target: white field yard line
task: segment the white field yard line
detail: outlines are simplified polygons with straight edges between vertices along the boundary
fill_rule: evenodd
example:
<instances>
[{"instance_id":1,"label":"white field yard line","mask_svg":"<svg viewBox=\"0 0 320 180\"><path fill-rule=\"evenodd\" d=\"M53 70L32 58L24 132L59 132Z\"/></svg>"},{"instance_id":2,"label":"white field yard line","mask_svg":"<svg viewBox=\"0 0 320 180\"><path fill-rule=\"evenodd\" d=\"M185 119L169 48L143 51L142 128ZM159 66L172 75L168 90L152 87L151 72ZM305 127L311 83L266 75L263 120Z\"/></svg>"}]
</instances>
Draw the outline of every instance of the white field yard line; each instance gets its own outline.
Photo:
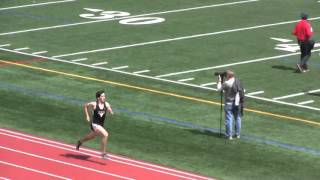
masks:
<instances>
[{"instance_id":1,"label":"white field yard line","mask_svg":"<svg viewBox=\"0 0 320 180\"><path fill-rule=\"evenodd\" d=\"M53 56L56 58L70 56L84 54L94 53L98 52L102 52L119 49L142 46L154 44L183 40L197 38L222 34L230 33L235 32L250 30L262 28L289 24L298 22L300 20L295 20L293 21L289 21L276 23L261 25L248 27L233 29L208 33L191 35L189 36L184 36L173 38L145 42L133 44L117 46L113 47L84 51L66 54L58 55ZM315 20L320 19L320 17L315 17L317 18L311 18L308 20Z\"/></svg>"},{"instance_id":2,"label":"white field yard line","mask_svg":"<svg viewBox=\"0 0 320 180\"><path fill-rule=\"evenodd\" d=\"M54 61L66 63L73 64L81 66L88 67L94 69L106 70L109 71L124 74L138 77L156 80L170 83L183 85L191 87L196 87L209 90L217 90L212 88L197 86L199 85L190 84L182 82L175 81L171 80L158 78L141 74L136 74L119 70L120 69L128 68L130 66L123 66L111 68L112 69L98 66L94 66L77 62L73 62L66 60L55 58L48 57L40 55L33 55L29 53L18 51L2 48L0 46L0 50L11 52L18 54L20 54L35 57L42 58Z\"/></svg>"},{"instance_id":3,"label":"white field yard line","mask_svg":"<svg viewBox=\"0 0 320 180\"><path fill-rule=\"evenodd\" d=\"M197 72L209 70L222 68L239 65L252 63L257 62L265 61L275 59L292 56L298 55L301 53L299 52L295 53L293 53L281 55L268 57L264 58L260 58L251 60L247 60L234 63L226 64L215 66L202 68L190 70L166 74L155 76L159 78L172 76L184 74ZM320 49L316 49L316 50L311 51L314 52L320 51Z\"/></svg>"},{"instance_id":4,"label":"white field yard line","mask_svg":"<svg viewBox=\"0 0 320 180\"><path fill-rule=\"evenodd\" d=\"M75 62L84 61L88 59L89 58L80 58L78 59L74 59L70 61Z\"/></svg>"},{"instance_id":5,"label":"white field yard line","mask_svg":"<svg viewBox=\"0 0 320 180\"><path fill-rule=\"evenodd\" d=\"M108 62L104 61L106 62L101 62L92 64L90 65L96 66L108 64Z\"/></svg>"},{"instance_id":6,"label":"white field yard line","mask_svg":"<svg viewBox=\"0 0 320 180\"><path fill-rule=\"evenodd\" d=\"M205 83L200 85L201 87L205 86L216 85L218 83L216 82L213 82L209 83Z\"/></svg>"},{"instance_id":7,"label":"white field yard line","mask_svg":"<svg viewBox=\"0 0 320 180\"><path fill-rule=\"evenodd\" d=\"M129 16L116 18L103 20L98 20L90 21L75 23L60 25L43 27L41 28L36 28L24 30L14 31L15 32L0 33L0 36L7 35L9 35L21 33L38 31L52 29L60 28L65 27L75 26L87 24L102 22L120 20L124 19L140 17L157 15L175 13L201 9L208 8L218 7L230 5L240 4L260 1L258 0L245 0L247 1L242 1L226 3L209 5L196 7L180 9L166 11L150 13L138 15Z\"/></svg>"},{"instance_id":8,"label":"white field yard line","mask_svg":"<svg viewBox=\"0 0 320 180\"><path fill-rule=\"evenodd\" d=\"M19 135L8 134L3 132L0 132L0 134L7 136L16 138L32 142L48 146L56 148L74 152L81 154L92 156L99 158L101 158L101 156L99 155L92 154L81 151L78 151L74 149L76 148L71 146L68 148L69 147L64 147L57 145L51 144L52 142L47 143L45 142L40 142L43 141L47 141L47 140L39 138L36 138L42 140L40 141L35 140L34 141L35 137L31 137L34 139L31 139L27 137L22 137ZM192 176L201 177L204 179L209 179L206 177L200 176L192 174L182 172L178 171L177 172L181 173L179 174L160 170L158 170L162 168L158 168L158 169L148 167L143 165L138 165L138 163L130 163L129 161L125 162L127 160L129 159L123 158L125 161L119 160L109 158L108 160L116 162L123 164L149 170L161 173L166 174L177 177L185 179L195 180L192 178L181 175L180 174L188 174L186 175ZM60 144L64 146L70 146L60 143L59 144ZM113 155L109 155L109 157L116 157ZM148 166L151 166L149 163ZM3 129L0 130L3 131ZM57 144L58 144L58 143L54 143ZM172 169L167 169L170 170Z\"/></svg>"},{"instance_id":9,"label":"white field yard line","mask_svg":"<svg viewBox=\"0 0 320 180\"><path fill-rule=\"evenodd\" d=\"M48 52L49 51L37 51L39 52L34 52L31 54L35 55L44 54Z\"/></svg>"},{"instance_id":10,"label":"white field yard line","mask_svg":"<svg viewBox=\"0 0 320 180\"><path fill-rule=\"evenodd\" d=\"M94 172L111 176L116 177L121 179L134 180L134 179L127 177L122 176L115 174L102 171L91 168L86 167L70 163L69 163L62 161L50 158L49 158L26 152L2 146L0 146L0 149L4 149L8 151L11 151L17 153L22 154L33 157L46 160L49 161L70 166L75 167L82 169L83 169Z\"/></svg>"},{"instance_id":11,"label":"white field yard line","mask_svg":"<svg viewBox=\"0 0 320 180\"><path fill-rule=\"evenodd\" d=\"M255 92L247 93L248 95L252 95L263 94L265 92L263 91L257 91Z\"/></svg>"},{"instance_id":12,"label":"white field yard line","mask_svg":"<svg viewBox=\"0 0 320 180\"><path fill-rule=\"evenodd\" d=\"M71 62L66 60L54 58L47 57L39 55L33 55L28 53L6 49L0 47L0 50L11 52L19 54L27 55L29 56L42 58L54 61L62 62L81 66L88 67L95 69L105 70L118 73L134 76L144 78L156 80L170 83L182 85L190 87L194 87L209 90L217 91L217 89L215 88L211 88L204 86L200 86L198 85L181 82L165 79L149 76L141 74L135 74L127 72L121 71L115 69L111 69L102 67L89 65L75 62ZM246 95L246 97L261 100L278 104L280 104L297 107L314 110L319 111L320 111L320 109L312 107L294 104L295 103L288 103L271 99L258 97L250 95ZM315 51L320 51L320 49L318 50Z\"/></svg>"},{"instance_id":13,"label":"white field yard line","mask_svg":"<svg viewBox=\"0 0 320 180\"><path fill-rule=\"evenodd\" d=\"M156 165L144 162L126 158L122 156L118 156L113 154L108 154L108 156L114 158L129 162L151 167L160 169L168 171L175 173L182 174L195 177L198 178L204 179L208 179L208 177L206 177L190 173L173 169L172 168L168 168L161 166ZM12 131L5 129L1 129L0 127L0 133L1 131L7 133L9 134L7 135L15 135L19 137L24 137L27 139L32 140L36 140L44 142L49 143L48 145L58 145L58 147L65 147L70 148L73 150L74 150L74 146L73 146L55 141L50 140L43 138L38 137L14 131ZM82 147L81 150L91 153L97 154L100 155L101 152L100 152ZM96 156L96 157L100 157L101 156ZM91 154L87 154L85 155L89 155Z\"/></svg>"},{"instance_id":14,"label":"white field yard line","mask_svg":"<svg viewBox=\"0 0 320 180\"><path fill-rule=\"evenodd\" d=\"M63 0L61 1L56 1L41 3L37 3L24 5L16 6L12 7L0 8L0 11L12 9L22 8L29 7L42 6L52 4L63 3L77 1L75 0Z\"/></svg>"},{"instance_id":15,"label":"white field yard line","mask_svg":"<svg viewBox=\"0 0 320 180\"><path fill-rule=\"evenodd\" d=\"M140 74L150 72L150 70L142 70L133 72L135 74Z\"/></svg>"},{"instance_id":16,"label":"white field yard line","mask_svg":"<svg viewBox=\"0 0 320 180\"><path fill-rule=\"evenodd\" d=\"M30 171L41 174L57 178L66 180L70 180L72 179L68 178L57 175L42 171L41 171L34 169L23 166L22 166L15 164L3 161L0 160L0 163L4 164L8 166L12 166L18 168Z\"/></svg>"},{"instance_id":17,"label":"white field yard line","mask_svg":"<svg viewBox=\"0 0 320 180\"><path fill-rule=\"evenodd\" d=\"M4 44L0 45L0 47L4 47L11 46L11 44Z\"/></svg>"},{"instance_id":18,"label":"white field yard line","mask_svg":"<svg viewBox=\"0 0 320 180\"><path fill-rule=\"evenodd\" d=\"M24 47L22 48L17 48L13 50L18 51L19 51L31 49L28 47Z\"/></svg>"},{"instance_id":19,"label":"white field yard line","mask_svg":"<svg viewBox=\"0 0 320 180\"><path fill-rule=\"evenodd\" d=\"M308 100L310 101L305 101L297 103L297 104L302 105L307 104L314 103L314 100Z\"/></svg>"},{"instance_id":20,"label":"white field yard line","mask_svg":"<svg viewBox=\"0 0 320 180\"><path fill-rule=\"evenodd\" d=\"M287 98L299 96L306 95L307 94L320 92L320 89L316 89L318 90L313 90L306 92L302 92L288 95L279 97L271 98L274 100L286 99Z\"/></svg>"}]
</instances>

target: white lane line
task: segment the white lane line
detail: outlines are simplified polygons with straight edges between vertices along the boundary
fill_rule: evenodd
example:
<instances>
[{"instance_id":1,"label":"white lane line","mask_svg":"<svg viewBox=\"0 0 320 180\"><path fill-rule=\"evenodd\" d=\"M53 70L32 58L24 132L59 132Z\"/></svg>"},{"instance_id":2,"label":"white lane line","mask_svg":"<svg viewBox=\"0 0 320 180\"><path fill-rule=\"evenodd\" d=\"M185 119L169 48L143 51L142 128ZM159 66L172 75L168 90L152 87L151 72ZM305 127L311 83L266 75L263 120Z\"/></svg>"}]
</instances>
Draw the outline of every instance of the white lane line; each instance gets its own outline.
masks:
<instances>
[{"instance_id":1,"label":"white lane line","mask_svg":"<svg viewBox=\"0 0 320 180\"><path fill-rule=\"evenodd\" d=\"M40 51L32 53L34 55L38 55L47 53L49 51Z\"/></svg>"},{"instance_id":2,"label":"white lane line","mask_svg":"<svg viewBox=\"0 0 320 180\"><path fill-rule=\"evenodd\" d=\"M23 166L22 166L15 164L3 161L0 160L0 163L10 166L12 166L18 168L24 169L30 171L42 174L53 177L66 180L70 180L72 179L68 178L57 175L42 171L41 171L34 169Z\"/></svg>"},{"instance_id":3,"label":"white lane line","mask_svg":"<svg viewBox=\"0 0 320 180\"><path fill-rule=\"evenodd\" d=\"M22 154L37 158L47 160L49 161L58 163L71 166L74 167L81 168L79 169L84 169L90 171L107 175L123 179L132 180L134 179L126 177L111 173L105 172L90 168L74 164L65 162L58 160L41 156L35 154L29 153L22 151L9 148L2 146L0 146L0 149L4 149L10 151Z\"/></svg>"},{"instance_id":4,"label":"white lane line","mask_svg":"<svg viewBox=\"0 0 320 180\"><path fill-rule=\"evenodd\" d=\"M292 53L283 55L267 57L265 58L260 58L251 60L247 60L234 63L227 64L215 66L203 68L196 69L184 71L172 73L165 74L156 76L158 78L160 78L172 76L184 74L196 72L209 70L223 68L238 65L253 63L258 62L270 60L286 57L297 55L298 55L301 53L299 52L295 53ZM320 49L318 49L316 50L311 51L314 52L320 51Z\"/></svg>"},{"instance_id":5,"label":"white lane line","mask_svg":"<svg viewBox=\"0 0 320 180\"><path fill-rule=\"evenodd\" d=\"M213 32L209 33L199 34L187 36L183 36L174 38L151 41L133 44L119 46L107 48L97 49L85 51L78 52L66 54L58 55L54 57L63 57L76 55L92 53L101 52L119 49L142 46L154 44L169 42L182 40L189 39L197 38L201 37L210 36L228 33L243 31L261 28L269 27L294 23L298 22L300 20L293 20L295 21L290 21L277 23L261 25L249 27L235 29L231 29L222 31ZM320 17L316 17L318 18L310 18L309 21L313 20L320 19Z\"/></svg>"},{"instance_id":6,"label":"white lane line","mask_svg":"<svg viewBox=\"0 0 320 180\"><path fill-rule=\"evenodd\" d=\"M80 58L78 59L74 59L70 61L75 62L84 61L88 59L89 58Z\"/></svg>"},{"instance_id":7,"label":"white lane line","mask_svg":"<svg viewBox=\"0 0 320 180\"><path fill-rule=\"evenodd\" d=\"M179 82L184 82L194 80L194 78L185 78L187 79L181 79L177 81Z\"/></svg>"},{"instance_id":8,"label":"white lane line","mask_svg":"<svg viewBox=\"0 0 320 180\"><path fill-rule=\"evenodd\" d=\"M13 50L18 51L19 51L31 49L28 47L24 47L22 48L17 48Z\"/></svg>"},{"instance_id":9,"label":"white lane line","mask_svg":"<svg viewBox=\"0 0 320 180\"><path fill-rule=\"evenodd\" d=\"M5 129L0 128L0 131L5 132L7 132L2 134L7 136L14 137L29 141L34 142L41 144L66 150L69 150L75 152L80 152L74 150L74 146L73 146L55 141L50 140L43 138L37 137L22 133ZM176 173L183 174L203 179L210 180L206 177L186 172L160 166L144 162L126 158L125 157L109 154L107 156L111 157L126 161L151 167L164 170L169 171ZM90 149L85 149L87 148L83 147L82 150L92 153L100 155L102 153L101 152ZM92 155L90 154L82 153L86 155ZM40 141L35 141L35 140L39 140ZM64 148L64 147L68 147L69 148ZM10 134L5 134L8 133ZM40 142L43 141L45 142ZM48 143L43 143L46 142ZM67 149L70 148L72 149ZM99 157L101 156L96 156Z\"/></svg>"},{"instance_id":10,"label":"white lane line","mask_svg":"<svg viewBox=\"0 0 320 180\"><path fill-rule=\"evenodd\" d=\"M43 3L31 4L16 6L12 7L0 8L0 11L5 10L14 9L28 7L41 6L51 4L63 3L68 2L77 1L75 0L65 0L61 1L57 1L47 2Z\"/></svg>"},{"instance_id":11,"label":"white lane line","mask_svg":"<svg viewBox=\"0 0 320 180\"><path fill-rule=\"evenodd\" d=\"M287 98L299 96L303 95L310 94L318 92L320 92L320 89L316 89L318 90L313 90L306 92L297 93L289 95L279 97L271 98L274 100L286 99Z\"/></svg>"},{"instance_id":12,"label":"white lane line","mask_svg":"<svg viewBox=\"0 0 320 180\"><path fill-rule=\"evenodd\" d=\"M213 85L216 85L218 83L214 82L210 82L212 83L207 83L199 85L202 87Z\"/></svg>"},{"instance_id":13,"label":"white lane line","mask_svg":"<svg viewBox=\"0 0 320 180\"><path fill-rule=\"evenodd\" d=\"M78 25L89 24L93 23L111 21L125 19L139 17L149 16L165 14L180 12L188 11L192 10L196 10L206 8L218 7L223 6L239 4L253 2L260 1L258 0L245 0L247 1L242 1L226 3L209 5L190 8L180 9L166 11L150 13L146 14L136 15L123 17L110 19L102 20L89 21L77 23L68 24L52 26L45 27L39 28L30 29L17 31L4 33L0 33L0 36L4 35L8 35L21 33L38 31L42 30L53 29L64 27L76 26Z\"/></svg>"},{"instance_id":14,"label":"white lane line","mask_svg":"<svg viewBox=\"0 0 320 180\"><path fill-rule=\"evenodd\" d=\"M297 103L298 105L302 105L307 104L314 103L314 100L308 100L310 101L305 101Z\"/></svg>"},{"instance_id":15,"label":"white lane line","mask_svg":"<svg viewBox=\"0 0 320 180\"><path fill-rule=\"evenodd\" d=\"M113 70L125 69L129 67L130 66L122 66L118 67L110 68Z\"/></svg>"},{"instance_id":16,"label":"white lane line","mask_svg":"<svg viewBox=\"0 0 320 180\"><path fill-rule=\"evenodd\" d=\"M246 93L249 95L254 95L263 94L265 92L263 91L255 91L257 92Z\"/></svg>"},{"instance_id":17,"label":"white lane line","mask_svg":"<svg viewBox=\"0 0 320 180\"><path fill-rule=\"evenodd\" d=\"M108 64L108 62L101 62L92 64L90 65L96 66Z\"/></svg>"},{"instance_id":18,"label":"white lane line","mask_svg":"<svg viewBox=\"0 0 320 180\"><path fill-rule=\"evenodd\" d=\"M141 74L135 74L128 72L113 69L102 67L97 66L93 66L86 64L74 62L69 62L71 61L56 58L52 58L44 56L38 55L34 55L27 53L18 51L14 51L9 49L1 48L0 46L0 50L2 50L8 52L12 52L18 54L29 55L27 56L37 57L54 61L66 63L73 64L80 66L109 71L117 73L124 74L131 76L135 76L137 77L155 80L159 81L164 82L181 85L189 87L191 87L209 90L213 91L217 91L217 89L216 88L204 87L194 84L193 84L166 79L159 78L151 76L149 76ZM268 98L264 98L253 96L247 95L247 97L264 101L271 102L276 104L280 104L290 106L303 108L318 111L320 111L320 108L310 107L311 106L298 105L293 103L289 103L280 101L273 100ZM320 51L320 49L316 50L312 52ZM289 54L289 56L295 55L297 54Z\"/></svg>"},{"instance_id":19,"label":"white lane line","mask_svg":"<svg viewBox=\"0 0 320 180\"><path fill-rule=\"evenodd\" d=\"M0 180L11 180L9 179L4 177L0 177Z\"/></svg>"},{"instance_id":20,"label":"white lane line","mask_svg":"<svg viewBox=\"0 0 320 180\"><path fill-rule=\"evenodd\" d=\"M132 72L135 74L140 74L148 72L150 72L150 70L140 70L142 71L138 71Z\"/></svg>"},{"instance_id":21,"label":"white lane line","mask_svg":"<svg viewBox=\"0 0 320 180\"><path fill-rule=\"evenodd\" d=\"M21 137L13 135L0 132L0 134L28 141L53 147L60 149L66 150L74 152L81 154L92 156L99 158L101 158L101 156L93 154L91 154L80 151L75 150L73 146L72 149L51 144L47 144L47 143ZM126 162L119 160L109 158L108 160L116 162L123 164L149 170L161 173L166 174L173 176L178 177L185 179L195 180L195 179L181 175L168 172L160 170L147 167L142 165L135 164L128 162ZM186 173L191 176L195 176L202 177L197 175ZM110 155L108 154L109 157L114 157L114 155ZM153 165L149 164L150 167L153 167L151 166ZM185 173L181 172L179 173L183 174ZM4 129L0 129L2 132L3 130ZM122 159L118 157L117 157L115 158ZM45 139L42 140L45 141ZM0 148L2 147L1 145ZM66 163L69 164L71 163ZM39 139L41 139L40 137ZM127 160L129 160L128 158ZM57 159L56 161L58 161ZM160 167L159 169L161 169ZM172 169L171 171L173 171ZM178 170L177 172L179 172Z\"/></svg>"},{"instance_id":22,"label":"white lane line","mask_svg":"<svg viewBox=\"0 0 320 180\"><path fill-rule=\"evenodd\" d=\"M4 44L0 45L0 47L4 47L11 46L11 44Z\"/></svg>"}]
</instances>

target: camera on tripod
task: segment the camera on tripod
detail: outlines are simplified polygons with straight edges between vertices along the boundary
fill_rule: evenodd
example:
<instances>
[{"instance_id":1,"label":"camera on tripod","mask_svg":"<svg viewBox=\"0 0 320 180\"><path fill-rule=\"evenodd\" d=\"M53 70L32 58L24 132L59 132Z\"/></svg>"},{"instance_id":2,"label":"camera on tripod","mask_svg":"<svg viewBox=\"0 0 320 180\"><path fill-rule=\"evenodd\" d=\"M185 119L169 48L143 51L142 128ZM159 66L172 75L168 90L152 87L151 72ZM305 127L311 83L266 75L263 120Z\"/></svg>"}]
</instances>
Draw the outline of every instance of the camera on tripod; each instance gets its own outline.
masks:
<instances>
[{"instance_id":1,"label":"camera on tripod","mask_svg":"<svg viewBox=\"0 0 320 180\"><path fill-rule=\"evenodd\" d=\"M214 75L216 76L220 76L222 78L226 77L227 73L228 72L223 71L225 72L215 72Z\"/></svg>"}]
</instances>

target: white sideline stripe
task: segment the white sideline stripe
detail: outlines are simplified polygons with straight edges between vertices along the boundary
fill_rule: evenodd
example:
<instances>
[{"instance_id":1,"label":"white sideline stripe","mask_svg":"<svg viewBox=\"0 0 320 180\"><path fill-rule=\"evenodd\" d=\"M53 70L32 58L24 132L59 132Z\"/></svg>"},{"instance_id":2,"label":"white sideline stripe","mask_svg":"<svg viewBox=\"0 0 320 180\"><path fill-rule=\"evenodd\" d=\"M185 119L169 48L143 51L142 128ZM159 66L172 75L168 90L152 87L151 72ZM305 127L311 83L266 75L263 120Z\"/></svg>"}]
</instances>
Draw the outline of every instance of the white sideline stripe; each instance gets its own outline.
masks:
<instances>
[{"instance_id":1,"label":"white sideline stripe","mask_svg":"<svg viewBox=\"0 0 320 180\"><path fill-rule=\"evenodd\" d=\"M24 5L16 6L12 7L0 8L0 11L4 10L13 9L28 7L41 6L51 4L63 3L68 2L75 1L77 0L64 0L62 1L58 1L50 2L42 3L32 4Z\"/></svg>"},{"instance_id":2,"label":"white sideline stripe","mask_svg":"<svg viewBox=\"0 0 320 180\"><path fill-rule=\"evenodd\" d=\"M89 58L81 58L72 60L70 61L75 62L84 61L88 59Z\"/></svg>"},{"instance_id":3,"label":"white sideline stripe","mask_svg":"<svg viewBox=\"0 0 320 180\"><path fill-rule=\"evenodd\" d=\"M93 154L89 154L82 152L73 150L74 148L74 146L69 145L54 141L29 135L21 133L0 128L0 131L7 132L3 135L11 136L29 141L34 142L36 142L40 144L44 144L50 146L58 148L75 152L78 152L87 155L91 155ZM109 157L111 157L126 161L131 162L142 165L156 168L164 170L169 171L176 173L183 174L199 178L204 179L208 179L208 177L206 177L177 170L160 166L147 163L130 159L119 156L108 154ZM100 152L84 148L80 149L95 154L100 154ZM33 141L32 139L34 139L47 142L52 144L48 144L37 141ZM33 138L31 139L27 139L20 137L16 137L19 136L22 136L28 138ZM62 146L64 146L72 149L63 148ZM10 135L11 134L13 134L17 135L17 136ZM58 146L52 145L54 144L60 145ZM101 157L99 156L98 156L92 155L96 157ZM147 167L143 167L141 168L145 168ZM6 134L7 133L8 133L10 134Z\"/></svg>"},{"instance_id":4,"label":"white sideline stripe","mask_svg":"<svg viewBox=\"0 0 320 180\"><path fill-rule=\"evenodd\" d=\"M294 103L290 103L282 101L275 100L267 98L254 96L250 95L246 95L246 97L250 97L251 98L265 101L279 104L286 105L290 106L303 108L317 111L320 111L320 108L312 107L311 106L299 105Z\"/></svg>"},{"instance_id":5,"label":"white sideline stripe","mask_svg":"<svg viewBox=\"0 0 320 180\"><path fill-rule=\"evenodd\" d=\"M217 82L213 82L211 83L207 83L199 85L203 87L204 86L208 86L217 84Z\"/></svg>"},{"instance_id":6,"label":"white sideline stripe","mask_svg":"<svg viewBox=\"0 0 320 180\"><path fill-rule=\"evenodd\" d=\"M297 104L302 105L307 104L314 103L314 100L308 100L310 101L305 101L297 103Z\"/></svg>"},{"instance_id":7,"label":"white sideline stripe","mask_svg":"<svg viewBox=\"0 0 320 180\"><path fill-rule=\"evenodd\" d=\"M31 48L27 47L22 47L24 48L19 48L13 49L16 51L27 50Z\"/></svg>"},{"instance_id":8,"label":"white sideline stripe","mask_svg":"<svg viewBox=\"0 0 320 180\"><path fill-rule=\"evenodd\" d=\"M184 82L194 80L194 78L185 78L187 79L181 79L177 81L179 82Z\"/></svg>"},{"instance_id":9,"label":"white sideline stripe","mask_svg":"<svg viewBox=\"0 0 320 180\"><path fill-rule=\"evenodd\" d=\"M305 93L301 92L303 93L298 93L284 96L272 98L274 100L286 99L287 98L299 96L307 94Z\"/></svg>"},{"instance_id":10,"label":"white sideline stripe","mask_svg":"<svg viewBox=\"0 0 320 180\"><path fill-rule=\"evenodd\" d=\"M108 62L101 62L92 64L90 65L96 66L101 65L108 64Z\"/></svg>"},{"instance_id":11,"label":"white sideline stripe","mask_svg":"<svg viewBox=\"0 0 320 180\"><path fill-rule=\"evenodd\" d=\"M6 51L9 52L13 52L17 54L21 54L30 56L42 58L50 60L55 61L66 63L73 64L80 66L88 67L90 68L104 70L133 76L150 79L169 83L182 85L190 87L192 87L209 90L216 91L218 90L216 88L204 87L198 85L181 82L174 81L172 80L159 78L145 75L141 74L135 74L123 71L96 66L91 66L91 65L74 62L69 62L71 61L61 59L53 58L48 57L39 55L34 55L27 53L18 51L14 51L9 49L1 48L0 46L0 50ZM253 96L248 95L247 97L260 100L274 103L279 104L290 106L303 108L318 111L320 111L320 109L318 108L308 106L293 104L295 103L288 103L274 100L266 98L264 98ZM320 51L320 49L316 50L312 52ZM297 55L295 54L291 54L291 56L293 55Z\"/></svg>"},{"instance_id":12,"label":"white sideline stripe","mask_svg":"<svg viewBox=\"0 0 320 180\"><path fill-rule=\"evenodd\" d=\"M215 66L210 67L202 68L191 70L183 71L174 73L170 73L156 76L158 78L167 77L171 76L184 74L196 72L202 71L215 69L228 67L238 65L253 63L258 62L270 60L275 59L292 56L301 54L299 53L301 52L296 52L298 53L293 53L282 55L268 57L264 58L260 58L251 60L242 61L234 63L227 64ZM320 49L318 49L316 50L311 51L314 52L320 51Z\"/></svg>"},{"instance_id":13,"label":"white sideline stripe","mask_svg":"<svg viewBox=\"0 0 320 180\"><path fill-rule=\"evenodd\" d=\"M316 89L318 90L313 90L306 92L297 93L289 95L279 97L271 98L275 100L290 98L291 97L292 97L304 95L309 93L313 93L320 92L320 89Z\"/></svg>"},{"instance_id":14,"label":"white sideline stripe","mask_svg":"<svg viewBox=\"0 0 320 180\"><path fill-rule=\"evenodd\" d=\"M2 44L4 45L0 45L0 47L4 47L11 46L11 44Z\"/></svg>"},{"instance_id":15,"label":"white sideline stripe","mask_svg":"<svg viewBox=\"0 0 320 180\"><path fill-rule=\"evenodd\" d=\"M191 8L179 9L166 11L150 13L146 14L137 15L122 17L110 19L102 20L88 21L84 22L76 23L61 25L51 26L39 28L30 29L17 31L14 32L0 33L0 37L2 35L7 35L16 34L20 33L37 31L50 29L54 29L62 27L76 26L78 25L89 24L98 22L102 22L118 20L131 18L147 16L151 16L156 15L173 13L201 9L207 8L224 6L231 5L246 3L260 1L258 0L248 0L244 1L241 1L228 3L216 4L204 6L195 7Z\"/></svg>"},{"instance_id":16,"label":"white sideline stripe","mask_svg":"<svg viewBox=\"0 0 320 180\"><path fill-rule=\"evenodd\" d=\"M150 72L150 70L143 70L139 71L133 72L135 74L139 74L143 73Z\"/></svg>"},{"instance_id":17,"label":"white sideline stripe","mask_svg":"<svg viewBox=\"0 0 320 180\"><path fill-rule=\"evenodd\" d=\"M116 70L128 68L130 66L119 66L121 67L116 67L112 68L112 70Z\"/></svg>"},{"instance_id":18,"label":"white sideline stripe","mask_svg":"<svg viewBox=\"0 0 320 180\"><path fill-rule=\"evenodd\" d=\"M11 151L22 154L46 160L58 163L75 167L82 169L89 170L87 171L92 171L94 172L103 174L108 175L119 178L124 179L130 180L134 180L134 179L122 176L115 174L105 172L97 170L91 168L85 167L78 165L57 160L41 156L35 154L29 153L22 151L9 148L1 146L0 147L1 149L5 149L6 150Z\"/></svg>"},{"instance_id":19,"label":"white sideline stripe","mask_svg":"<svg viewBox=\"0 0 320 180\"><path fill-rule=\"evenodd\" d=\"M58 55L54 57L63 57L76 55L92 53L105 51L109 51L111 50L128 48L132 47L143 46L147 45L154 44L169 42L181 40L190 39L208 36L223 34L228 33L243 31L248 30L256 29L260 28L269 27L280 25L290 24L291 23L295 23L299 21L300 20L293 20L295 21L291 21L276 23L261 25L249 27L241 28L227 30L214 32L209 33L199 34L187 36L183 36L174 38L151 41L133 44L119 46L107 48L98 49L86 51L79 52L66 54ZM315 17L317 18L312 18L308 19L309 21L313 20L320 19L320 17Z\"/></svg>"},{"instance_id":20,"label":"white sideline stripe","mask_svg":"<svg viewBox=\"0 0 320 180\"><path fill-rule=\"evenodd\" d=\"M49 51L41 51L32 53L34 55L44 54L48 52Z\"/></svg>"},{"instance_id":21,"label":"white sideline stripe","mask_svg":"<svg viewBox=\"0 0 320 180\"><path fill-rule=\"evenodd\" d=\"M255 92L247 93L248 95L252 95L263 94L265 92L263 91L257 91Z\"/></svg>"},{"instance_id":22,"label":"white sideline stripe","mask_svg":"<svg viewBox=\"0 0 320 180\"><path fill-rule=\"evenodd\" d=\"M58 178L61 179L70 180L72 179L68 178L57 175L42 171L41 171L34 169L23 166L22 166L15 164L3 161L0 160L0 163L10 166L13 166L14 167L23 169L34 172L46 175ZM2 179L1 176L0 179Z\"/></svg>"}]
</instances>

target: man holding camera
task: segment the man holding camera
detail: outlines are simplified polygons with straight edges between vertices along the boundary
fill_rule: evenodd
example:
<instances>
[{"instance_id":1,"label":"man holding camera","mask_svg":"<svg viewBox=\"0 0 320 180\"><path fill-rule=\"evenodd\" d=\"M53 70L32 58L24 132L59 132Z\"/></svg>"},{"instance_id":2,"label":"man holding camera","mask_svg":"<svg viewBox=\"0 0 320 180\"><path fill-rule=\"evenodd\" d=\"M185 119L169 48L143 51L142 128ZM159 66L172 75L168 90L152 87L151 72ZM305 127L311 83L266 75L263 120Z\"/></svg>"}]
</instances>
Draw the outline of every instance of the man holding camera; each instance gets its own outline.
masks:
<instances>
[{"instance_id":1,"label":"man holding camera","mask_svg":"<svg viewBox=\"0 0 320 180\"><path fill-rule=\"evenodd\" d=\"M239 79L234 77L234 72L230 70L228 70L225 72L216 74L214 75L218 75L218 80L217 87L218 91L223 91L224 95L224 101L225 121L226 133L226 137L231 140L233 137L232 129L233 125L233 121L235 118L235 136L236 138L240 138L241 125L241 118L243 110L244 90L241 83ZM223 81L225 77L226 81L224 83Z\"/></svg>"},{"instance_id":2,"label":"man holding camera","mask_svg":"<svg viewBox=\"0 0 320 180\"><path fill-rule=\"evenodd\" d=\"M311 39L311 38L313 34L313 30L310 24L307 19L308 19L308 15L305 13L301 13L301 21L298 22L295 27L292 33L294 35L297 37L298 44L301 52L300 63L297 64L298 71L302 72L306 72L309 71L307 64L307 62L311 56L311 50L313 49L315 42L315 41Z\"/></svg>"}]
</instances>

